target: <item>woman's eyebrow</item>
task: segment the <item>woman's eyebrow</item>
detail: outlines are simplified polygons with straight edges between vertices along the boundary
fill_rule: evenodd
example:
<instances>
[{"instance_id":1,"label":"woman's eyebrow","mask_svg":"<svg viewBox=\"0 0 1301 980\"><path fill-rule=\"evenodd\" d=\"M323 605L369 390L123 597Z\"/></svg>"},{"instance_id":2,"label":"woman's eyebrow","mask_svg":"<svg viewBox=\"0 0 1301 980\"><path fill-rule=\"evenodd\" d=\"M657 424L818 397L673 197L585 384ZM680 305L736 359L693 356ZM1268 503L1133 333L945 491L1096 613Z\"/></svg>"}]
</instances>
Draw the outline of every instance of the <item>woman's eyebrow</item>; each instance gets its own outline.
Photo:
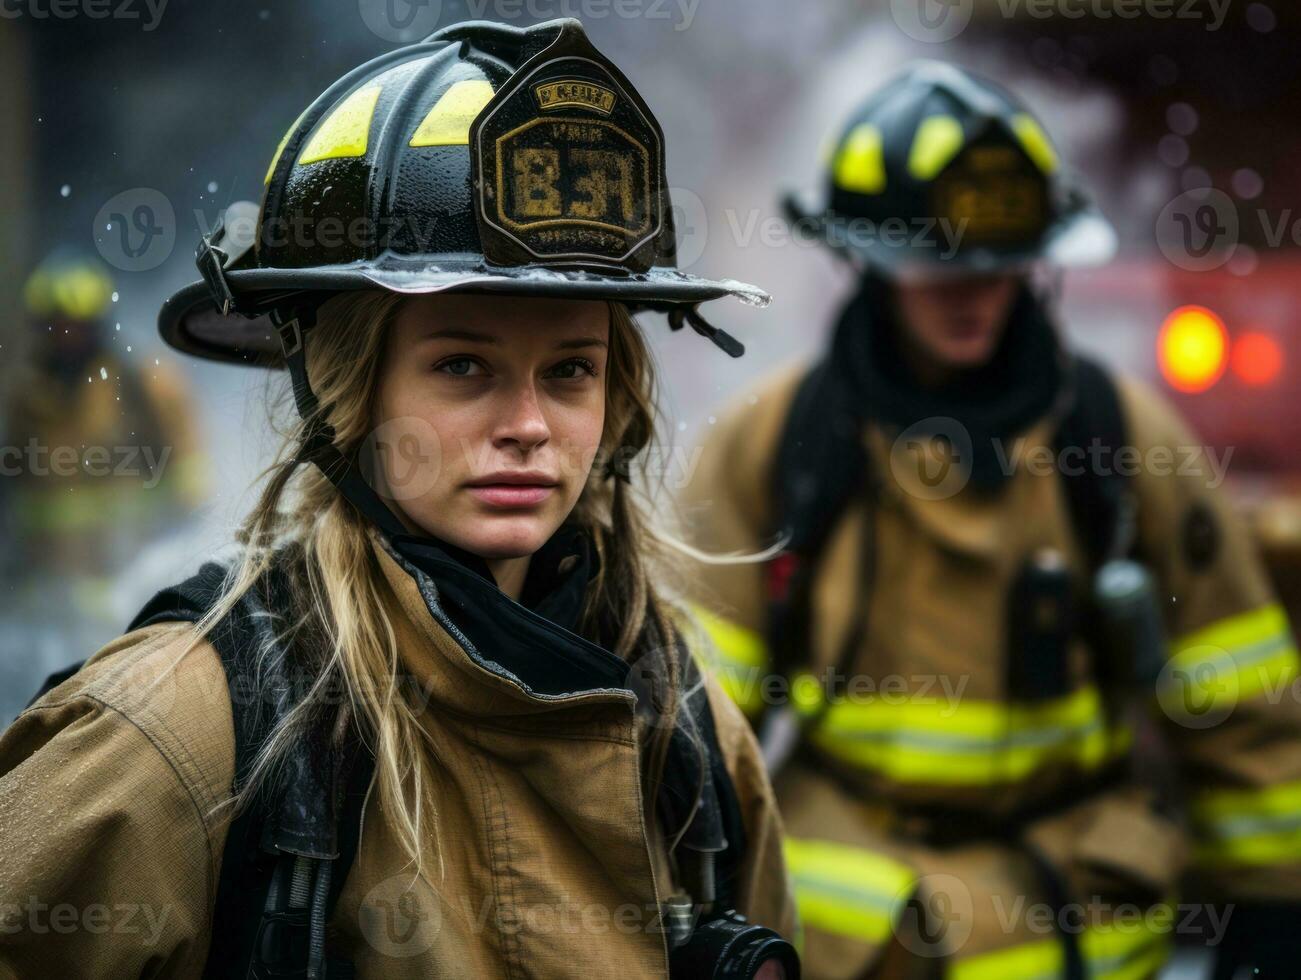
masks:
<instances>
[{"instance_id":1,"label":"woman's eyebrow","mask_svg":"<svg viewBox=\"0 0 1301 980\"><path fill-rule=\"evenodd\" d=\"M491 334L471 330L451 329L444 329L431 331L423 336L422 340L448 339L490 344L500 344L500 338Z\"/></svg>"},{"instance_id":2,"label":"woman's eyebrow","mask_svg":"<svg viewBox=\"0 0 1301 980\"><path fill-rule=\"evenodd\" d=\"M604 348L608 348L608 343L604 340L594 336L589 337L584 337L574 338L560 342L556 345L556 349L560 350L579 349L594 346Z\"/></svg>"}]
</instances>

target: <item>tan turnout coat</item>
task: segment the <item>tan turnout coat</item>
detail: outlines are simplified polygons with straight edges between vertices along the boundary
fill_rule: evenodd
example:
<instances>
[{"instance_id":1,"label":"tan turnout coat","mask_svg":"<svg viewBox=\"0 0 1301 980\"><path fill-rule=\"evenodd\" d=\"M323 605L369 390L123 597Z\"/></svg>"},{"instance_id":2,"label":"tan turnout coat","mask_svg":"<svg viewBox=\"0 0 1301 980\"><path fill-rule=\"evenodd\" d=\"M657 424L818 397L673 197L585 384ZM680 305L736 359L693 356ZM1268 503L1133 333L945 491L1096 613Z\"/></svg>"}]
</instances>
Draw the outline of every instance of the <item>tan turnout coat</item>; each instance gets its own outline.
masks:
<instances>
[{"instance_id":1,"label":"tan turnout coat","mask_svg":"<svg viewBox=\"0 0 1301 980\"><path fill-rule=\"evenodd\" d=\"M806 944L806 976L815 980L866 977L890 942L916 925L913 896L933 920L919 949L938 973L961 980L1017 980L1060 975L1062 951L1045 917L1047 896L1025 852L992 837L933 846L923 817L937 807L960 807L998 828L1011 812L1063 794L1077 802L1033 822L1025 835L1067 879L1068 898L1082 913L1080 941L1091 977L1118 980L1151 976L1188 910L1154 904L1158 899L1301 899L1301 703L1293 638L1248 541L1217 483L1217 467L1170 409L1143 385L1120 379L1131 449L1123 464L1135 474L1142 548L1156 576L1169 641L1168 662L1147 722L1135 727L1094 685L1083 643L1070 649L1070 692L1043 703L1017 703L1007 694L1005 633L1009 612L1011 586L1027 555L1048 547L1065 554L1078 589L1089 581L1055 465L1043 465L1053 442L1053 421L1043 420L1006 447L1015 469L1003 490L993 496L943 485L934 450L873 426L864 433L882 497L873 509L875 581L869 591L861 578L865 506L853 501L833 532L814 584L808 669L817 676L836 661L856 607L867 603L867 630L849 669L858 685L816 717L798 754L775 781ZM695 543L720 552L756 552L772 543L771 464L803 368L764 382L713 429L683 503ZM699 610L720 679L755 720L774 699L765 639L765 571L759 564L702 565ZM1176 786L1176 816L1154 813L1146 783L1086 795L1083 781L1155 734L1164 747L1157 777ZM1212 939L1219 925L1201 920L1202 938Z\"/></svg>"},{"instance_id":2,"label":"tan turnout coat","mask_svg":"<svg viewBox=\"0 0 1301 980\"><path fill-rule=\"evenodd\" d=\"M425 719L435 747L433 796L439 817L428 835L424 876L416 880L372 791L365 808L359 851L329 926L329 939L356 962L359 977L667 977L667 946L656 925L658 905L674 891L661 836L641 789L641 745L630 692L587 692L546 702L476 662L432 619L414 579L376 546L402 658L430 697ZM219 656L206 642L172 668L190 638L188 624L158 624L124 636L98 652L88 666L23 713L0 739L0 978L199 978L211 943L210 920L225 835L225 823L211 812L230 792L235 750L229 694ZM734 704L710 685L720 744L741 800L749 846L740 890L742 911L757 922L791 933L795 922L781 852L780 824L752 734Z\"/></svg>"}]
</instances>

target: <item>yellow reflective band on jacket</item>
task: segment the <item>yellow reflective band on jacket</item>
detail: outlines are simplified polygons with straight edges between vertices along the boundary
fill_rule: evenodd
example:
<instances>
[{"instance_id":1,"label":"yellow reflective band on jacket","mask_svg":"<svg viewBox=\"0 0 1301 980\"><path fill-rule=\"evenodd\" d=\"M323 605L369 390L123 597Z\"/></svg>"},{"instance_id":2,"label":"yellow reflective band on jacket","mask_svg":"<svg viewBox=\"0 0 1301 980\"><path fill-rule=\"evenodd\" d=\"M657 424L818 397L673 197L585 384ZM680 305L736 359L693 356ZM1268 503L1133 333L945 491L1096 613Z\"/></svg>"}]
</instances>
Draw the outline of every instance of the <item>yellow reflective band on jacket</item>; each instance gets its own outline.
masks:
<instances>
[{"instance_id":1,"label":"yellow reflective band on jacket","mask_svg":"<svg viewBox=\"0 0 1301 980\"><path fill-rule=\"evenodd\" d=\"M1088 684L1068 696L1035 704L1012 704L938 695L890 698L875 697L870 701L841 701L830 705L809 735L810 741L834 758L876 771L897 782L951 785L993 785L1021 781L1050 765L1072 764L1086 771L1096 769L1129 748L1130 732L1107 726L1103 700L1097 688Z\"/></svg>"},{"instance_id":2,"label":"yellow reflective band on jacket","mask_svg":"<svg viewBox=\"0 0 1301 980\"><path fill-rule=\"evenodd\" d=\"M1202 795L1190 805L1190 815L1199 839L1195 849L1196 860L1212 864L1272 864L1289 861L1301 861L1301 781L1254 790L1212 791Z\"/></svg>"},{"instance_id":3,"label":"yellow reflective band on jacket","mask_svg":"<svg viewBox=\"0 0 1301 980\"><path fill-rule=\"evenodd\" d=\"M1139 922L1087 926L1079 934L1080 950L1084 960L1086 976L1092 980L1143 980L1154 975L1169 957L1171 948L1170 934L1173 928L1173 909L1168 903L1151 907ZM1059 980L1064 977L1065 964L1061 940L1055 936L955 961L946 968L945 980Z\"/></svg>"},{"instance_id":4,"label":"yellow reflective band on jacket","mask_svg":"<svg viewBox=\"0 0 1301 980\"><path fill-rule=\"evenodd\" d=\"M1226 618L1178 639L1172 646L1170 659L1157 692L1163 708L1174 717L1183 712L1194 714L1233 707L1238 702L1256 697L1263 693L1280 691L1298 675L1297 652L1285 613L1279 604L1270 604L1251 611Z\"/></svg>"},{"instance_id":5,"label":"yellow reflective band on jacket","mask_svg":"<svg viewBox=\"0 0 1301 980\"><path fill-rule=\"evenodd\" d=\"M690 610L709 641L701 653L705 666L709 668L725 692L746 714L755 714L763 707L762 684L768 668L768 657L765 642L759 633L715 614L699 604L690 604Z\"/></svg>"},{"instance_id":6,"label":"yellow reflective band on jacket","mask_svg":"<svg viewBox=\"0 0 1301 980\"><path fill-rule=\"evenodd\" d=\"M880 945L888 938L900 912L912 895L917 876L912 868L875 851L825 840L787 838L784 843L785 857L794 885L799 916L803 926Z\"/></svg>"}]
</instances>

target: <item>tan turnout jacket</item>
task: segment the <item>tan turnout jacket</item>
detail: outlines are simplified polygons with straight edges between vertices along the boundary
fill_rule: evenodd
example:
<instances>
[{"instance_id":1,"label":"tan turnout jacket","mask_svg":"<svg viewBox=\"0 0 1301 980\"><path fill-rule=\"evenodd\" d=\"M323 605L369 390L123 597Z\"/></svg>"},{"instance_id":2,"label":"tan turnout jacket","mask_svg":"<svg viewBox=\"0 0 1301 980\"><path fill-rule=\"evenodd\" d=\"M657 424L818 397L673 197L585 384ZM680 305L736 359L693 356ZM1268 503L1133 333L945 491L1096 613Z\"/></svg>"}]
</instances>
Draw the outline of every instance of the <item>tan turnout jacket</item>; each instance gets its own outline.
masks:
<instances>
[{"instance_id":1,"label":"tan turnout jacket","mask_svg":"<svg viewBox=\"0 0 1301 980\"><path fill-rule=\"evenodd\" d=\"M960 807L1003 833L1006 815L1058 795L1077 800L1057 813L1034 820L1024 836L1066 877L1069 900L1080 905L1080 941L1090 977L1114 980L1151 976L1188 911L1157 900L1301 898L1301 723L1295 647L1286 620L1218 483L1217 466L1166 405L1140 384L1120 379L1140 512L1141 548L1158 580L1169 644L1167 667L1138 727L1098 689L1081 641L1069 651L1069 690L1063 697L1020 704L1007 695L1005 634L1009 613L1011 586L1026 557L1045 547L1064 553L1080 590L1089 581L1056 468L1043 465L1055 431L1046 419L1006 448L1016 468L1002 492L992 496L942 486L934 449L874 428L864 434L882 492L873 510L875 581L868 591L861 577L865 507L853 502L831 538L814 584L808 670L817 675L836 661L856 607L867 602L867 628L838 703L812 705L803 749L775 781L806 943L806 976L816 980L865 977L889 942L915 924L912 896L932 918L921 951L940 974L960 980L1017 980L1061 975L1062 951L1046 915L1046 894L1025 850L991 837L932 846L926 817L937 807ZM802 368L771 378L718 422L687 492L684 511L698 545L721 552L755 552L772 543L771 465ZM701 566L700 620L713 639L716 674L754 719L765 710L764 679L769 676L764 568L756 563ZM1155 735L1166 748L1156 776L1176 788L1176 816L1154 813L1146 783L1085 794L1085 780ZM820 687L794 685L796 703L818 702ZM1206 941L1223 924L1199 922Z\"/></svg>"},{"instance_id":2,"label":"tan turnout jacket","mask_svg":"<svg viewBox=\"0 0 1301 980\"><path fill-rule=\"evenodd\" d=\"M667 977L667 952L657 923L658 905L674 891L663 842L641 788L641 755L631 693L589 692L547 702L525 693L516 683L475 663L431 617L414 579L377 546L402 657L430 697L425 719L435 747L437 826L428 833L425 876L416 880L373 794L367 801L359 850L327 933L365 978L488 977ZM124 636L100 651L88 666L22 714L0 739L0 978L199 978L213 937L209 925L226 828L211 811L230 791L235 757L230 700L219 656L206 642L172 668L189 639L189 624L159 624ZM779 821L751 731L731 701L710 686L720 744L741 800L749 845L741 889L741 910L755 921L792 934L793 909L783 864Z\"/></svg>"}]
</instances>

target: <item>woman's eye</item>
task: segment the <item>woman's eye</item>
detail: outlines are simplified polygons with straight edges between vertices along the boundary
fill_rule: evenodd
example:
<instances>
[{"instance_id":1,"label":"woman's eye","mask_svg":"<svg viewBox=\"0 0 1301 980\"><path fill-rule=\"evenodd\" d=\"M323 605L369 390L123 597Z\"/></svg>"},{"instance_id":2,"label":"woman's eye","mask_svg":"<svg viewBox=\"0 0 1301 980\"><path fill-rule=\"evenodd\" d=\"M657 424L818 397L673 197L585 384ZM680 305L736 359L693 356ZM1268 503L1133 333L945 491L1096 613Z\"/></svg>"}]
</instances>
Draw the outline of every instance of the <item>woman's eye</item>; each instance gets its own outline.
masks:
<instances>
[{"instance_id":1,"label":"woman's eye","mask_svg":"<svg viewBox=\"0 0 1301 980\"><path fill-rule=\"evenodd\" d=\"M436 366L435 370L458 377L472 376L481 371L480 365L470 358L461 357L447 359Z\"/></svg>"},{"instance_id":2,"label":"woman's eye","mask_svg":"<svg viewBox=\"0 0 1301 980\"><path fill-rule=\"evenodd\" d=\"M572 358L554 367L549 373L551 377L563 380L573 380L585 375L594 377L596 373L595 366L591 361L584 358Z\"/></svg>"}]
</instances>

